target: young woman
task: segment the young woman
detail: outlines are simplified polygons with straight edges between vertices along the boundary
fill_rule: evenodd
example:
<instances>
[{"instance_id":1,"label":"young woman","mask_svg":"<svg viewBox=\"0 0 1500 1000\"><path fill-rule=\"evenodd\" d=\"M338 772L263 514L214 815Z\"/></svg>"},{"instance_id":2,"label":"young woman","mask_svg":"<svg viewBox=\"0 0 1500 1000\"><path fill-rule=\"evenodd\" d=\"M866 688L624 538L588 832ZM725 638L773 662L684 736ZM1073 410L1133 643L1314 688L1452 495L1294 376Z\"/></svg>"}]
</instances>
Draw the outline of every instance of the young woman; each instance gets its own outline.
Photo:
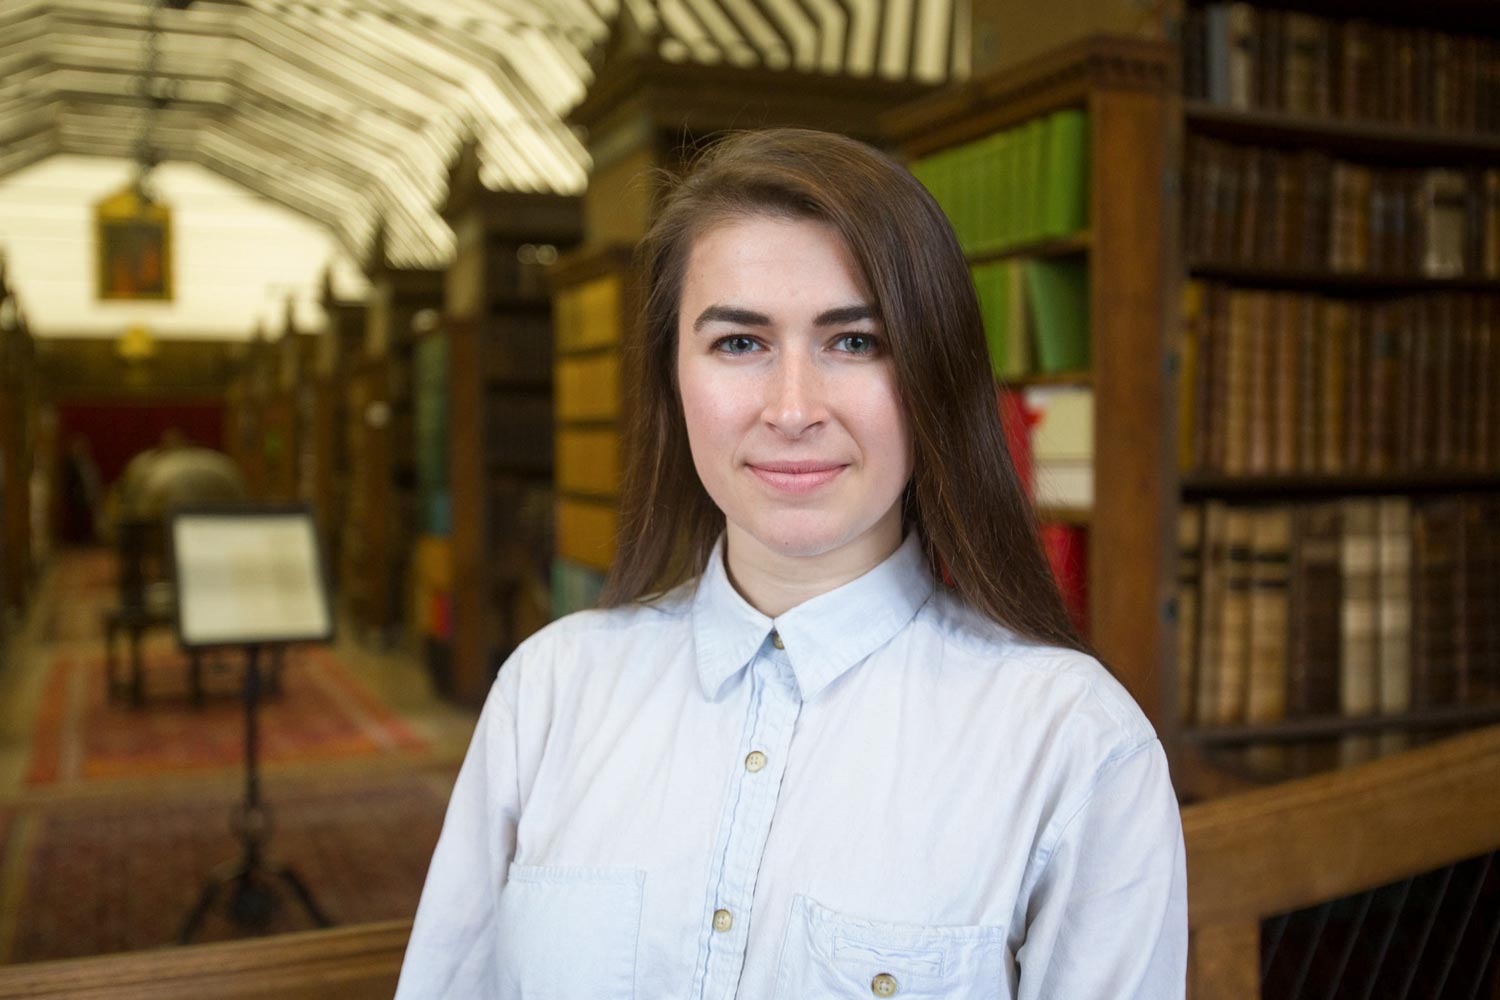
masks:
<instances>
[{"instance_id":1,"label":"young woman","mask_svg":"<svg viewBox=\"0 0 1500 1000\"><path fill-rule=\"evenodd\" d=\"M873 149L840 136L786 129L737 135L718 144L668 196L641 250L648 294L623 499L620 550L600 610L566 617L525 642L498 675L455 789L408 947L398 996L682 1000L902 997L1090 1000L1182 997L1186 962L1185 872L1179 816L1162 748L1138 707L1071 630L1038 543L1034 519L1005 450L976 299L962 252L935 202L903 168Z\"/></svg>"}]
</instances>

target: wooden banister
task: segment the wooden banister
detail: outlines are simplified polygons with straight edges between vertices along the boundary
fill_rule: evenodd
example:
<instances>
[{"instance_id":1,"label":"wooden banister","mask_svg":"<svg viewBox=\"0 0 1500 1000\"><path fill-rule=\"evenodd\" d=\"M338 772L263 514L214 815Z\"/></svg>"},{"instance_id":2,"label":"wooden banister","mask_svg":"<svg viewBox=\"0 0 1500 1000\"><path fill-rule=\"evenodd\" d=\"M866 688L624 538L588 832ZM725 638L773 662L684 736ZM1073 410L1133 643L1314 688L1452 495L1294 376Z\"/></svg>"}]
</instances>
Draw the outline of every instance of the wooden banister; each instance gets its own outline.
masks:
<instances>
[{"instance_id":1,"label":"wooden banister","mask_svg":"<svg viewBox=\"0 0 1500 1000\"><path fill-rule=\"evenodd\" d=\"M1491 727L1376 762L1186 807L1182 814L1187 853L1192 960L1190 996L1228 1000L1258 1000L1258 926L1265 917L1348 896L1500 848L1500 727Z\"/></svg>"},{"instance_id":2,"label":"wooden banister","mask_svg":"<svg viewBox=\"0 0 1500 1000\"><path fill-rule=\"evenodd\" d=\"M1190 995L1201 1000L1259 1000L1259 922L1265 917L1353 894L1500 848L1500 727L1492 727L1370 764L1187 807L1182 815L1187 851L1192 952ZM358 1000L392 995L410 928L410 921L396 921L235 942L0 968L0 998L192 998Z\"/></svg>"},{"instance_id":3,"label":"wooden banister","mask_svg":"<svg viewBox=\"0 0 1500 1000\"><path fill-rule=\"evenodd\" d=\"M65 997L80 1000L108 997L112 1000L198 1000L209 997L231 1000L356 1000L392 997L412 922L390 921L232 942L0 967L0 999Z\"/></svg>"}]
</instances>

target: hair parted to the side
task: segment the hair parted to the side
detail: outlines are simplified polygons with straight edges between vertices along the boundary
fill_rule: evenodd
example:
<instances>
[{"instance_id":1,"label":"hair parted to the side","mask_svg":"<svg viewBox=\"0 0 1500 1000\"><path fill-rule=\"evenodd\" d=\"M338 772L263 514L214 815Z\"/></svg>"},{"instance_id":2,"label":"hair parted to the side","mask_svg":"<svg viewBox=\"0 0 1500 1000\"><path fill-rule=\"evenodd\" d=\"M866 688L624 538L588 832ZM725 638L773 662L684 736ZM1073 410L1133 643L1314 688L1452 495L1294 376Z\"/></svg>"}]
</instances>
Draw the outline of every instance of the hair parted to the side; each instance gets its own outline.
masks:
<instances>
[{"instance_id":1,"label":"hair parted to the side","mask_svg":"<svg viewBox=\"0 0 1500 1000\"><path fill-rule=\"evenodd\" d=\"M1088 651L1069 619L1041 547L1036 520L1005 445L977 299L964 255L944 214L922 185L902 166L870 146L843 136L802 129L780 128L731 134L709 149L672 185L636 255L645 290L641 339L626 355L631 424L627 430L617 555L600 601L605 607L645 600L701 573L725 521L695 474L676 380L678 315L686 265L694 243L703 233L727 221L759 215L820 220L839 232L857 262L878 309L914 443L915 469L904 500L906 525L919 531L934 575L945 565L961 601L1027 639Z\"/></svg>"}]
</instances>

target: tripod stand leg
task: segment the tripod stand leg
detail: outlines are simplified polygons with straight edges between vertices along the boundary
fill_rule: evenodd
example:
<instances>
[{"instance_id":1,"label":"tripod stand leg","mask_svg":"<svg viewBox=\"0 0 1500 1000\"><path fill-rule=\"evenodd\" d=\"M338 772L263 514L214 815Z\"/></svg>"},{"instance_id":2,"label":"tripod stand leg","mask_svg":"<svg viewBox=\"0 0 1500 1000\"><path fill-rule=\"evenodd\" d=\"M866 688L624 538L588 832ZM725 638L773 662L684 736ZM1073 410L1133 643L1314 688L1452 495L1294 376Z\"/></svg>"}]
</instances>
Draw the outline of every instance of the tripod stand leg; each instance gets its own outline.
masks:
<instances>
[{"instance_id":1,"label":"tripod stand leg","mask_svg":"<svg viewBox=\"0 0 1500 1000\"><path fill-rule=\"evenodd\" d=\"M192 937L209 911L218 895L222 882L217 878L211 878L204 888L197 902L184 923L178 937L178 943L184 945L190 944Z\"/></svg>"},{"instance_id":2,"label":"tripod stand leg","mask_svg":"<svg viewBox=\"0 0 1500 1000\"><path fill-rule=\"evenodd\" d=\"M289 886L319 927L330 927L333 923L315 901L306 885L296 873L288 867L277 870L275 874Z\"/></svg>"}]
</instances>

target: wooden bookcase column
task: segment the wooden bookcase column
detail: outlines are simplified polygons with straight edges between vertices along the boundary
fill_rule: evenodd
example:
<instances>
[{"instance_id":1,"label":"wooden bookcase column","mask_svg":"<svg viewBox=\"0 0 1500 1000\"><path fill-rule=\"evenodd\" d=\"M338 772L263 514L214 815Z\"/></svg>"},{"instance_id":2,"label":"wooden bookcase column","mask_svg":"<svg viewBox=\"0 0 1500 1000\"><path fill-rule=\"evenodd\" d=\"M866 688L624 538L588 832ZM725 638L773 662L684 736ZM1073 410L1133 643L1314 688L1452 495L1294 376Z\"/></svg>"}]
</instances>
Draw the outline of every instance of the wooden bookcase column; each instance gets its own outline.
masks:
<instances>
[{"instance_id":1,"label":"wooden bookcase column","mask_svg":"<svg viewBox=\"0 0 1500 1000\"><path fill-rule=\"evenodd\" d=\"M1172 368L1176 303L1173 259L1176 204L1168 176L1168 155L1176 98L1175 52L1163 43L1093 36L1013 68L998 71L890 114L885 125L911 161L1068 109L1084 109L1089 123L1089 220L1087 232L1005 253L1020 258L1078 254L1087 258L1089 279L1091 371L1056 380L1091 385L1094 393L1094 504L1084 516L1089 526L1089 632L1101 656L1167 738L1175 718L1172 679L1173 514L1176 486L1171 427L1176 395ZM1050 377L1025 381L1050 384Z\"/></svg>"},{"instance_id":2,"label":"wooden bookcase column","mask_svg":"<svg viewBox=\"0 0 1500 1000\"><path fill-rule=\"evenodd\" d=\"M532 552L551 550L551 533L530 514L552 491L551 361L553 353L547 279L556 253L576 245L581 236L582 199L569 196L490 191L480 183L476 149L470 142L450 169L449 194L443 213L457 235L457 255L446 279L442 335L448 337L449 490L451 506L451 694L464 703L480 705L503 658L546 620L546 610L522 591L545 591L546 579L538 580Z\"/></svg>"}]
</instances>

